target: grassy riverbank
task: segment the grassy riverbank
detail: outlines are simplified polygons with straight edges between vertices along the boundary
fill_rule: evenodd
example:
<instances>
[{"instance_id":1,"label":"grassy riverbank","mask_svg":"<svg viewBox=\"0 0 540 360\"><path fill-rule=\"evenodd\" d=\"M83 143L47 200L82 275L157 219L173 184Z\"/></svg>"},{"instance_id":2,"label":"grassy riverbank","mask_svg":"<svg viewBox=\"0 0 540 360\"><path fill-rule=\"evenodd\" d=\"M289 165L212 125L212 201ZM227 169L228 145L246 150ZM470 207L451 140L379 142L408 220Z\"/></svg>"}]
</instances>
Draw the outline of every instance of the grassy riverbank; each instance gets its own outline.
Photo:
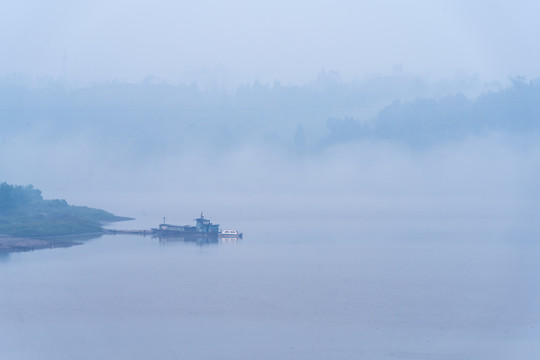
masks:
<instances>
[{"instance_id":1,"label":"grassy riverbank","mask_svg":"<svg viewBox=\"0 0 540 360\"><path fill-rule=\"evenodd\" d=\"M103 223L127 220L131 218L116 216L103 210L80 206L69 205L65 200L46 200L42 198L40 190L34 189L32 185L24 186L16 186L0 183L0 234L14 238L37 238L95 233L101 233L103 229Z\"/></svg>"}]
</instances>

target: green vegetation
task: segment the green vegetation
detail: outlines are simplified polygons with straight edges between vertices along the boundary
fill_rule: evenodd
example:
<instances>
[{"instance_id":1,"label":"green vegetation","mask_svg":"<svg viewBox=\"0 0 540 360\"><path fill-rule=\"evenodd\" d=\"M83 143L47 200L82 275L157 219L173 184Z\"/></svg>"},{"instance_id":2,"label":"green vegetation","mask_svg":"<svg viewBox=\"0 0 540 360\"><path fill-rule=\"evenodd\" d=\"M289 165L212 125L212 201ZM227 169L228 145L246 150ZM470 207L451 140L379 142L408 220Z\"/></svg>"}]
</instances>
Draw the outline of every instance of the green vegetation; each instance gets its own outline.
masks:
<instances>
[{"instance_id":1,"label":"green vegetation","mask_svg":"<svg viewBox=\"0 0 540 360\"><path fill-rule=\"evenodd\" d=\"M15 186L0 182L0 234L16 237L31 237L54 236L84 234L102 232L102 223L117 221L128 220L129 218L117 216L102 210L80 206L71 206L64 200L43 200L40 190L34 189L32 185L22 186Z\"/></svg>"}]
</instances>

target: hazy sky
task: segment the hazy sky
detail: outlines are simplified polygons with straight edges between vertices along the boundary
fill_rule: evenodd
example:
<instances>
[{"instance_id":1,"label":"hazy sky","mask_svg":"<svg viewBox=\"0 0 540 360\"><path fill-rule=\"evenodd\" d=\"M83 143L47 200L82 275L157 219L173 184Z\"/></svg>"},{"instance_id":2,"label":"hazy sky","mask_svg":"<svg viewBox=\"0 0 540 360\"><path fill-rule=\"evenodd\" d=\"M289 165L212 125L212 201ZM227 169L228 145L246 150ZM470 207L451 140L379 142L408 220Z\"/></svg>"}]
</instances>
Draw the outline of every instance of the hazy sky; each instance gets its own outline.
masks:
<instances>
[{"instance_id":1,"label":"hazy sky","mask_svg":"<svg viewBox=\"0 0 540 360\"><path fill-rule=\"evenodd\" d=\"M15 73L61 77L65 74L70 81L98 81L114 79L137 81L150 74L173 81L213 80L230 85L257 79L266 82L302 83L313 79L322 68L338 70L344 80L375 73L391 73L399 64L406 71L437 77L453 76L457 71L477 73L485 80L505 79L508 75L523 75L531 79L540 75L539 49L537 43L540 33L537 17L540 12L540 4L534 1L437 1L431 0L387 1L250 1L246 0L148 1L127 0L53 1L22 0L0 3L0 76Z\"/></svg>"}]
</instances>

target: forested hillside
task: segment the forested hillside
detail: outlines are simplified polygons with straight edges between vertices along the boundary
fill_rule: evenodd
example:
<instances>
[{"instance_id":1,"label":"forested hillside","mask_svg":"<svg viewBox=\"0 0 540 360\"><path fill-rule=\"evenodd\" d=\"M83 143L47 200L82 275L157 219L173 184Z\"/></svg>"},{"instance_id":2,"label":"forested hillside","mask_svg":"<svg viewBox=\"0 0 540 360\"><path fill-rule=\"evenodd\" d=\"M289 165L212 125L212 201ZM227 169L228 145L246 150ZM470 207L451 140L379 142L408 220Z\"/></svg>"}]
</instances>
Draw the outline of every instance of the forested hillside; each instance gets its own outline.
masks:
<instances>
[{"instance_id":1,"label":"forested hillside","mask_svg":"<svg viewBox=\"0 0 540 360\"><path fill-rule=\"evenodd\" d=\"M84 234L102 232L102 222L108 222L126 220L127 218L119 217L105 211L86 207L69 205L65 200L46 200L42 198L41 191L31 185L23 186L17 186L1 183L0 188L0 234L25 237L40 236L50 236Z\"/></svg>"}]
</instances>

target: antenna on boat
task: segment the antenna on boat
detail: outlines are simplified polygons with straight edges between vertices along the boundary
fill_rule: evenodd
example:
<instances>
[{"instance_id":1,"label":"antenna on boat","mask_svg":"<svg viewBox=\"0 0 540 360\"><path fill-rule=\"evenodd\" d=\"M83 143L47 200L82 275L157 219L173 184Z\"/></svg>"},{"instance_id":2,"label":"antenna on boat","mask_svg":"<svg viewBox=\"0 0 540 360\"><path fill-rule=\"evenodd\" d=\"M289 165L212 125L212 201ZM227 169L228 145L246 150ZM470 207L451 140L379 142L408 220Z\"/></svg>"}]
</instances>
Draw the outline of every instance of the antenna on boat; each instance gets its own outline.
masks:
<instances>
[{"instance_id":1,"label":"antenna on boat","mask_svg":"<svg viewBox=\"0 0 540 360\"><path fill-rule=\"evenodd\" d=\"M166 217L163 217L163 224L167 223L166 222L165 219L166 221Z\"/></svg>"},{"instance_id":2,"label":"antenna on boat","mask_svg":"<svg viewBox=\"0 0 540 360\"><path fill-rule=\"evenodd\" d=\"M203 211L201 211L201 219L203 219L204 218L203 213Z\"/></svg>"}]
</instances>

